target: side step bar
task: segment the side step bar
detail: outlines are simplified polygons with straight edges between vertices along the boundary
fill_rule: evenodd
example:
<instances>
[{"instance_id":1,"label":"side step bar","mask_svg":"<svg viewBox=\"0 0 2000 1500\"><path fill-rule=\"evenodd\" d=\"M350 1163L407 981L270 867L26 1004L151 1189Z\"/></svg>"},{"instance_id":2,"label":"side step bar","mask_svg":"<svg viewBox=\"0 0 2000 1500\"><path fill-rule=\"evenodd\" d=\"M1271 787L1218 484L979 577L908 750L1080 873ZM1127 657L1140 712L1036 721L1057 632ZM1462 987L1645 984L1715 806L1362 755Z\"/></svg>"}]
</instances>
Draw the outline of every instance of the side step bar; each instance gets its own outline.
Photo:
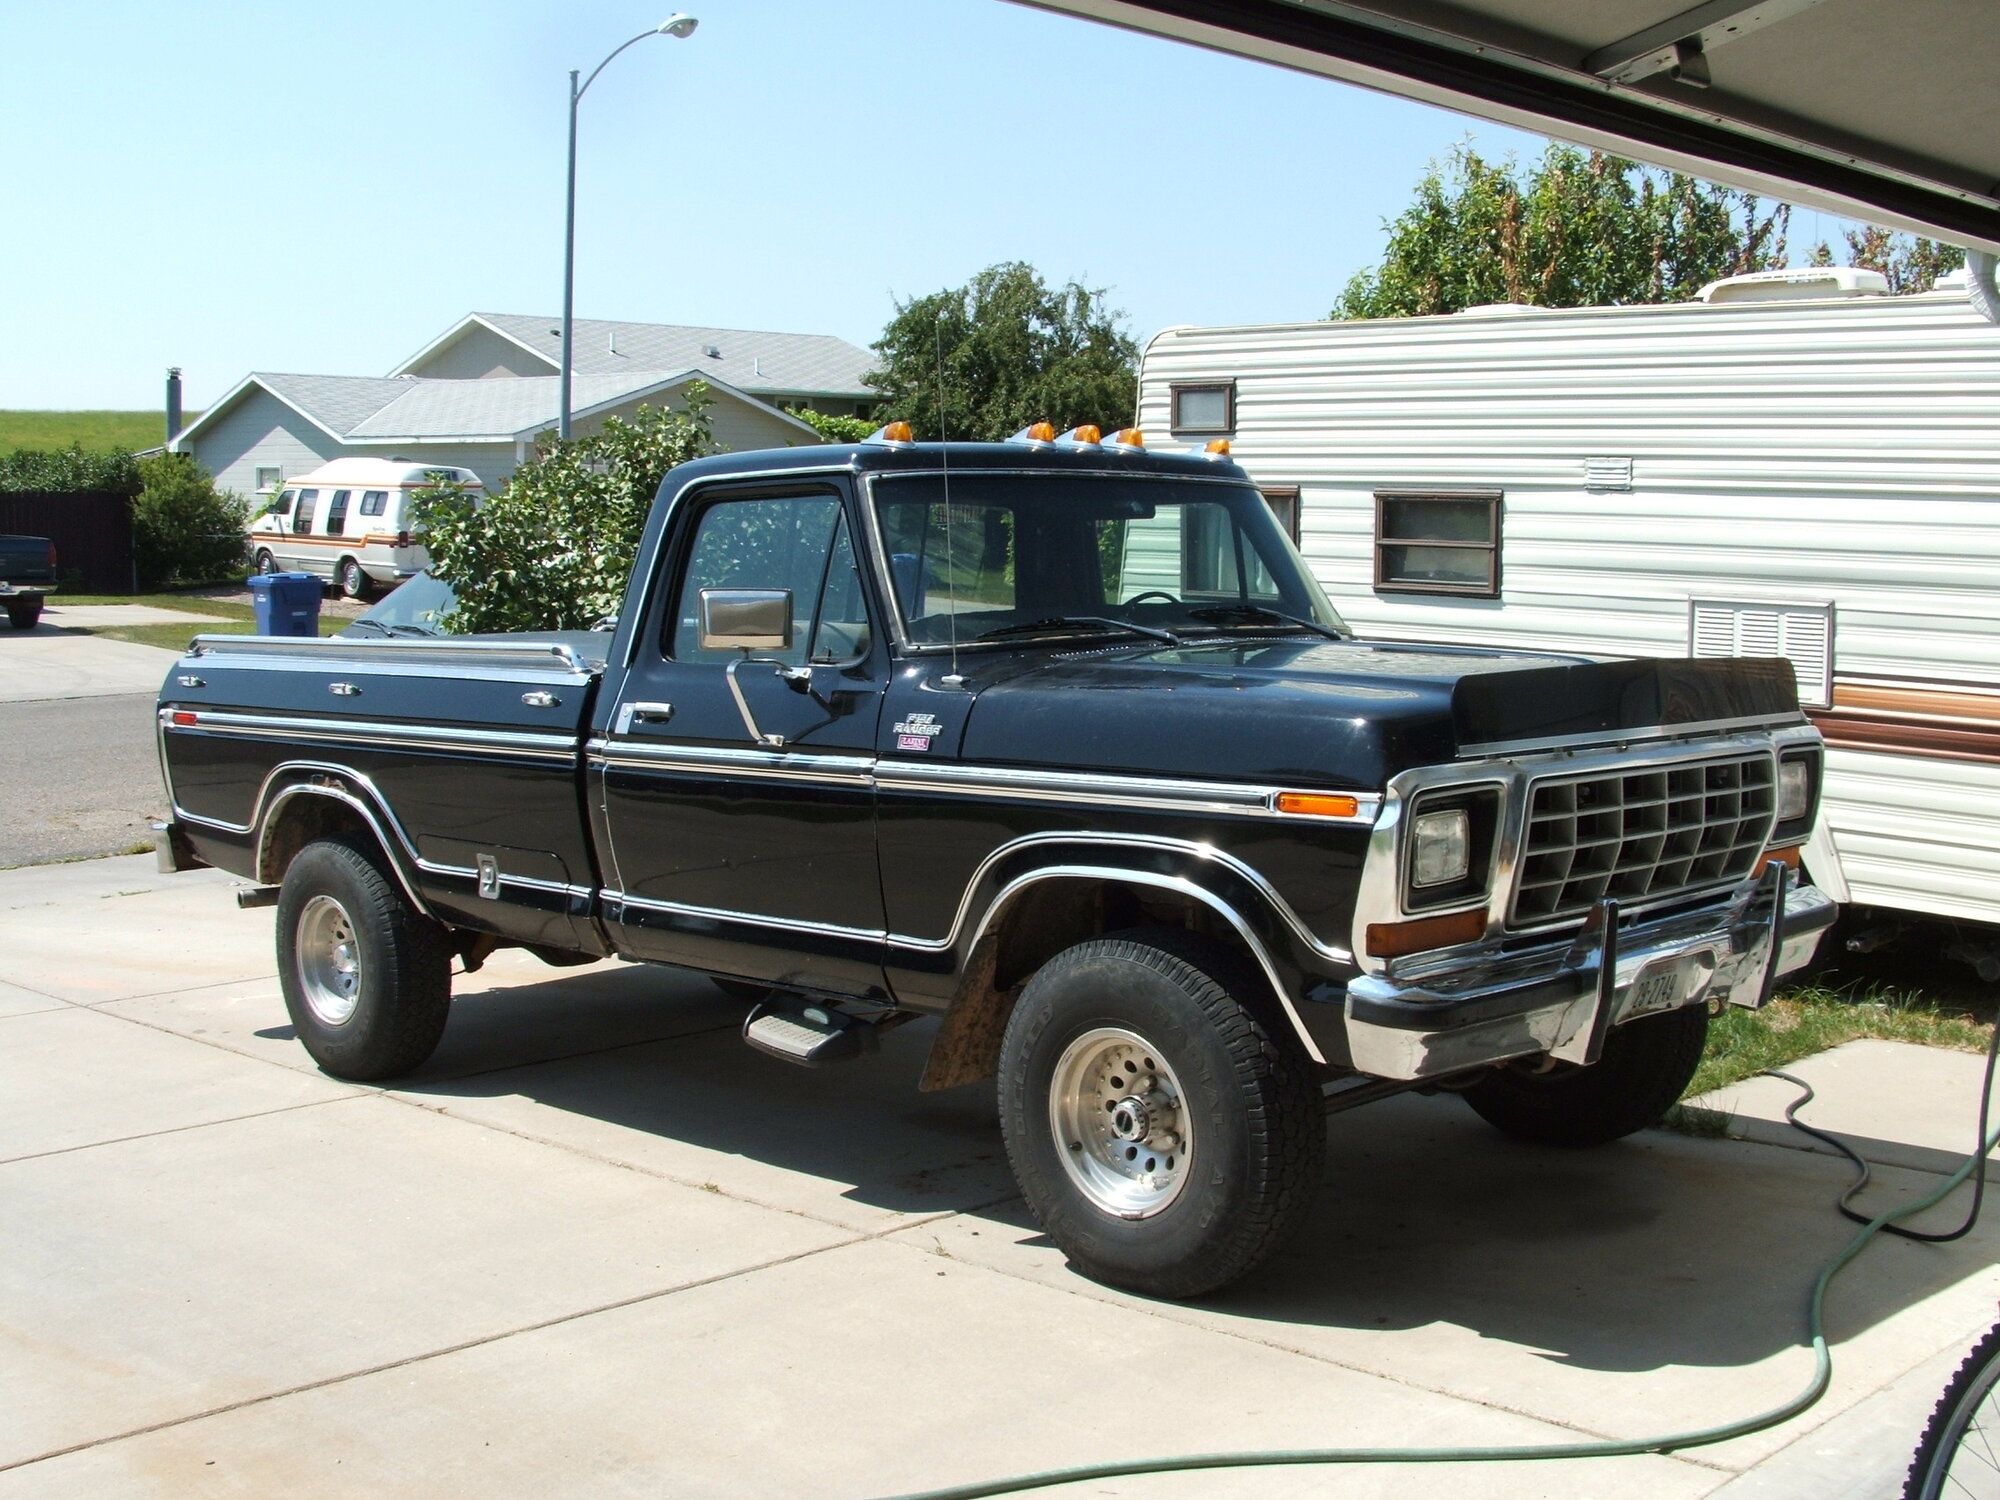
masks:
<instances>
[{"instance_id":1,"label":"side step bar","mask_svg":"<svg viewBox=\"0 0 2000 1500\"><path fill-rule=\"evenodd\" d=\"M875 1025L821 1002L809 1001L800 996L777 996L754 1007L744 1023L743 1040L753 1048L805 1068L852 1060L879 1047Z\"/></svg>"}]
</instances>

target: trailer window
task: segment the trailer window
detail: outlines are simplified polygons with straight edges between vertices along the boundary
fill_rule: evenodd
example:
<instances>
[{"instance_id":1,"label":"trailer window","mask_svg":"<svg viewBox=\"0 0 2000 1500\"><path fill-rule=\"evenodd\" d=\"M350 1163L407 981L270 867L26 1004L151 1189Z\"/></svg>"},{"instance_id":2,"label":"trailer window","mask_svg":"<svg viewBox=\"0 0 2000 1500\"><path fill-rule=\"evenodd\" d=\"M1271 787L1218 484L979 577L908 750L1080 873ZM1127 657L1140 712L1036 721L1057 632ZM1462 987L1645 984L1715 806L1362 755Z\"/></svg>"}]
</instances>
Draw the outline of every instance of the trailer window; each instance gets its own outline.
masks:
<instances>
[{"instance_id":1,"label":"trailer window","mask_svg":"<svg viewBox=\"0 0 2000 1500\"><path fill-rule=\"evenodd\" d=\"M1375 562L1374 586L1377 592L1443 593L1497 598L1500 591L1501 495L1497 492L1411 493L1376 493Z\"/></svg>"},{"instance_id":2,"label":"trailer window","mask_svg":"<svg viewBox=\"0 0 2000 1500\"><path fill-rule=\"evenodd\" d=\"M1228 381L1207 383L1175 383L1170 388L1170 428L1175 436L1229 435L1235 428L1235 382Z\"/></svg>"}]
</instances>

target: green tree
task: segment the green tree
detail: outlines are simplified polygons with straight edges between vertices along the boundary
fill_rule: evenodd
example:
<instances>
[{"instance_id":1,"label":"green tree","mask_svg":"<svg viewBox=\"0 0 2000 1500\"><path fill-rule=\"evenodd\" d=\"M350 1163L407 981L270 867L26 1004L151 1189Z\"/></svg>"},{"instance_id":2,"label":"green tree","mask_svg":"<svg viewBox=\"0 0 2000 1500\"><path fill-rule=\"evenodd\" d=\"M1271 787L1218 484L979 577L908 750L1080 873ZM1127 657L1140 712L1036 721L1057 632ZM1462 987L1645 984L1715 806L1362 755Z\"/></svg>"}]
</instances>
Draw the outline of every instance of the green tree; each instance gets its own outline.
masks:
<instances>
[{"instance_id":1,"label":"green tree","mask_svg":"<svg viewBox=\"0 0 2000 1500\"><path fill-rule=\"evenodd\" d=\"M235 492L217 490L212 475L187 454L165 453L135 460L140 489L132 508L134 559L143 587L216 582L240 573L245 564L247 505Z\"/></svg>"},{"instance_id":2,"label":"green tree","mask_svg":"<svg viewBox=\"0 0 2000 1500\"><path fill-rule=\"evenodd\" d=\"M1874 226L1847 230L1844 235L1848 256L1847 265L1881 272L1888 282L1891 295L1902 295L1928 292L1940 276L1965 265L1964 249ZM1830 246L1823 240L1813 251L1811 264L1825 266L1835 264Z\"/></svg>"},{"instance_id":3,"label":"green tree","mask_svg":"<svg viewBox=\"0 0 2000 1500\"><path fill-rule=\"evenodd\" d=\"M877 419L907 421L920 436L996 441L1036 421L1051 421L1059 430L1085 423L1116 427L1128 420L1136 405L1137 343L1119 326L1122 315L1104 306L1105 289L1089 289L1074 281L1054 289L1026 262L1006 262L987 267L966 284L902 302L874 347L883 363L867 382L885 396Z\"/></svg>"},{"instance_id":4,"label":"green tree","mask_svg":"<svg viewBox=\"0 0 2000 1500\"><path fill-rule=\"evenodd\" d=\"M716 451L707 410L712 401L706 387L697 381L687 388L683 411L640 406L630 422L611 417L599 432L563 442L544 432L532 457L517 469L503 488L476 506L460 486L445 485L418 493L431 572L453 586L458 602L446 625L456 633L584 629L618 611L643 528L662 478L673 466Z\"/></svg>"},{"instance_id":5,"label":"green tree","mask_svg":"<svg viewBox=\"0 0 2000 1500\"><path fill-rule=\"evenodd\" d=\"M838 444L859 442L871 435L882 424L874 419L823 413L811 408L802 407L791 410L789 414L812 427L826 442Z\"/></svg>"},{"instance_id":6,"label":"green tree","mask_svg":"<svg viewBox=\"0 0 2000 1500\"><path fill-rule=\"evenodd\" d=\"M1667 302L1689 299L1709 280L1785 265L1790 207L1676 173L1661 172L1603 153L1552 143L1539 161L1523 171L1511 157L1496 165L1461 143L1442 165L1434 162L1418 185L1413 203L1387 226L1389 239L1382 263L1353 277L1331 316L1337 319L1450 313L1475 305L1512 302L1554 307Z\"/></svg>"}]
</instances>

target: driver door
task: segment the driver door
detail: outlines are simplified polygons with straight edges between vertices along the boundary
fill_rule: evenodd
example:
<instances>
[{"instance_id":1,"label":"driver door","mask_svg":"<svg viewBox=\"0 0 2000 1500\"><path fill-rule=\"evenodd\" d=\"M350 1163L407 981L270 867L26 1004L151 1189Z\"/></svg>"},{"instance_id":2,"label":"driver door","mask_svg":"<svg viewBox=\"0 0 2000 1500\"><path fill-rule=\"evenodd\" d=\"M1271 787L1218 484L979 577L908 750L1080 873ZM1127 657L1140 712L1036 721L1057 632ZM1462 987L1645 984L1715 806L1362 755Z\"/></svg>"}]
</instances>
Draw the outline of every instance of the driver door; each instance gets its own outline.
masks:
<instances>
[{"instance_id":1,"label":"driver door","mask_svg":"<svg viewBox=\"0 0 2000 1500\"><path fill-rule=\"evenodd\" d=\"M668 555L675 560L594 765L609 853L607 913L617 945L633 956L771 983L861 995L882 990L883 919L876 846L871 768L889 657L863 584L846 486L818 482L783 492L719 489L692 500ZM789 590L793 625L789 645L753 651L703 647L701 594L732 589Z\"/></svg>"}]
</instances>

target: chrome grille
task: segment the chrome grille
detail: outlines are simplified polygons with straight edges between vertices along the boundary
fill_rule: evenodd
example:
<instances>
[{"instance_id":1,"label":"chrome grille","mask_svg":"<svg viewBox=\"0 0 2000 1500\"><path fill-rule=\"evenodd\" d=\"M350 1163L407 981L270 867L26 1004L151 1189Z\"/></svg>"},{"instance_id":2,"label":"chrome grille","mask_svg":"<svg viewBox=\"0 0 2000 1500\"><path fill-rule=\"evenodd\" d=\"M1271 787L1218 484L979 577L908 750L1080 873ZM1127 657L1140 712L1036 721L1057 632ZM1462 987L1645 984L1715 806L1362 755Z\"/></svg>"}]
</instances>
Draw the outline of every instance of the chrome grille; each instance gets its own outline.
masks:
<instances>
[{"instance_id":1,"label":"chrome grille","mask_svg":"<svg viewBox=\"0 0 2000 1500\"><path fill-rule=\"evenodd\" d=\"M1561 780L1543 779L1533 784L1512 921L1527 925L1583 913L1606 896L1622 902L1654 900L1746 877L1766 844L1775 819L1774 763L1770 755L1761 754Z\"/></svg>"}]
</instances>

